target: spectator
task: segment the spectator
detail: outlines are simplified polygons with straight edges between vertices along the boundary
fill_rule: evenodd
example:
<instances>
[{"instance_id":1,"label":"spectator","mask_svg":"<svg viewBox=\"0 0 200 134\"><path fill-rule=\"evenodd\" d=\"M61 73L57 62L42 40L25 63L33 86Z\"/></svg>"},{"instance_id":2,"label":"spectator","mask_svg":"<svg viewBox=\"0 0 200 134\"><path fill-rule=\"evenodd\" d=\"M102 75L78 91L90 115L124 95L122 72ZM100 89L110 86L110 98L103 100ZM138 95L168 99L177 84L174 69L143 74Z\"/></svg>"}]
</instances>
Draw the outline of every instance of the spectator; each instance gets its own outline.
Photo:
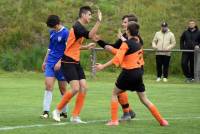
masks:
<instances>
[{"instance_id":1,"label":"spectator","mask_svg":"<svg viewBox=\"0 0 200 134\"><path fill-rule=\"evenodd\" d=\"M156 55L156 65L157 77L156 81L158 82L162 79L161 78L163 74L163 81L166 82L168 81L168 72L169 64L171 56L170 57L171 53L170 50L175 47L175 45L176 43L174 34L169 30L168 25L166 22L163 22L161 25L161 30L157 32L156 33L153 39L152 43L152 47L156 50L157 50ZM163 51L168 51L166 52L160 52L160 50Z\"/></svg>"},{"instance_id":2,"label":"spectator","mask_svg":"<svg viewBox=\"0 0 200 134\"><path fill-rule=\"evenodd\" d=\"M189 20L188 25L188 27L186 31L184 31L180 39L180 49L186 50L184 49L190 50L194 50L195 47L199 48L200 42L200 31L199 31L196 23L195 20ZM194 79L194 53L192 52L183 52L182 54L181 63L183 72L186 78L186 80L184 81L188 82L188 83L193 81Z\"/></svg>"}]
</instances>

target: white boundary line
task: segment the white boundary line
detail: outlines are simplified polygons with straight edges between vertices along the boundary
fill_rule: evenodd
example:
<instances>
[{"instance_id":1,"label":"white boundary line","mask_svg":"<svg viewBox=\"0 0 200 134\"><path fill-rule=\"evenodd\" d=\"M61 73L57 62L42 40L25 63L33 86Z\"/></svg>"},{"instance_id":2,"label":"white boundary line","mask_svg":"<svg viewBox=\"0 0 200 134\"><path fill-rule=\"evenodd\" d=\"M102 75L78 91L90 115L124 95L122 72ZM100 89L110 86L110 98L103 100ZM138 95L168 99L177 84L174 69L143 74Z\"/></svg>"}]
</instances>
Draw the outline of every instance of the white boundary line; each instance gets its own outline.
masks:
<instances>
[{"instance_id":1,"label":"white boundary line","mask_svg":"<svg viewBox=\"0 0 200 134\"><path fill-rule=\"evenodd\" d=\"M40 127L55 126L60 126L70 124L74 124L69 122L65 122L63 123L58 123L46 124L42 124L28 125L14 126L10 126L0 127L0 131L5 131L17 129L32 128ZM173 120L181 120L196 119L200 119L200 117L176 117L172 118L166 118L164 119ZM92 121L87 121L87 124L89 124L101 122L105 122L108 120L90 120ZM135 118L137 119L132 119L136 121L145 120L153 120L153 118L151 119L139 119Z\"/></svg>"}]
</instances>

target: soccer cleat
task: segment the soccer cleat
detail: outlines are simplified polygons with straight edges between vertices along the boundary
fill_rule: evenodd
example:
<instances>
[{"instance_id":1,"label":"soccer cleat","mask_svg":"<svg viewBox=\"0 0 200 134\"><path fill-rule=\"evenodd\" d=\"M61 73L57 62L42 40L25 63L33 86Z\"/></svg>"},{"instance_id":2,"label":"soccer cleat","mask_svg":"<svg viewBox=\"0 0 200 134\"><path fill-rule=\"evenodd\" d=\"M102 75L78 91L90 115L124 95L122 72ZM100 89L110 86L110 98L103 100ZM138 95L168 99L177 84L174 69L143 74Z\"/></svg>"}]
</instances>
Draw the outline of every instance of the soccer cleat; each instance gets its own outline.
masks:
<instances>
[{"instance_id":1,"label":"soccer cleat","mask_svg":"<svg viewBox=\"0 0 200 134\"><path fill-rule=\"evenodd\" d=\"M52 118L56 121L60 122L61 121L60 118L60 114L57 110L56 108L52 113Z\"/></svg>"},{"instance_id":2,"label":"soccer cleat","mask_svg":"<svg viewBox=\"0 0 200 134\"><path fill-rule=\"evenodd\" d=\"M167 78L163 78L163 82L168 82L168 79Z\"/></svg>"},{"instance_id":3,"label":"soccer cleat","mask_svg":"<svg viewBox=\"0 0 200 134\"><path fill-rule=\"evenodd\" d=\"M62 112L60 115L60 118L67 118L67 113Z\"/></svg>"},{"instance_id":4,"label":"soccer cleat","mask_svg":"<svg viewBox=\"0 0 200 134\"><path fill-rule=\"evenodd\" d=\"M39 116L43 119L45 119L49 118L49 112L48 111L44 111L42 115Z\"/></svg>"},{"instance_id":5,"label":"soccer cleat","mask_svg":"<svg viewBox=\"0 0 200 134\"><path fill-rule=\"evenodd\" d=\"M108 126L118 126L119 125L119 121L109 121L109 122L105 124Z\"/></svg>"},{"instance_id":6,"label":"soccer cleat","mask_svg":"<svg viewBox=\"0 0 200 134\"><path fill-rule=\"evenodd\" d=\"M156 80L156 82L160 82L161 80L161 78L159 76Z\"/></svg>"},{"instance_id":7,"label":"soccer cleat","mask_svg":"<svg viewBox=\"0 0 200 134\"><path fill-rule=\"evenodd\" d=\"M131 120L131 116L129 112L125 112L127 113L124 113L120 120L121 121L126 121Z\"/></svg>"},{"instance_id":8,"label":"soccer cleat","mask_svg":"<svg viewBox=\"0 0 200 134\"><path fill-rule=\"evenodd\" d=\"M131 119L135 118L136 117L136 113L131 109L130 108L129 113L131 117Z\"/></svg>"},{"instance_id":9,"label":"soccer cleat","mask_svg":"<svg viewBox=\"0 0 200 134\"><path fill-rule=\"evenodd\" d=\"M75 116L77 117L71 117L70 120L71 122L77 124L82 124L80 123L85 124L88 123L83 121L82 121L79 116Z\"/></svg>"},{"instance_id":10,"label":"soccer cleat","mask_svg":"<svg viewBox=\"0 0 200 134\"><path fill-rule=\"evenodd\" d=\"M160 124L160 126L168 126L169 124L167 120L163 119Z\"/></svg>"}]
</instances>

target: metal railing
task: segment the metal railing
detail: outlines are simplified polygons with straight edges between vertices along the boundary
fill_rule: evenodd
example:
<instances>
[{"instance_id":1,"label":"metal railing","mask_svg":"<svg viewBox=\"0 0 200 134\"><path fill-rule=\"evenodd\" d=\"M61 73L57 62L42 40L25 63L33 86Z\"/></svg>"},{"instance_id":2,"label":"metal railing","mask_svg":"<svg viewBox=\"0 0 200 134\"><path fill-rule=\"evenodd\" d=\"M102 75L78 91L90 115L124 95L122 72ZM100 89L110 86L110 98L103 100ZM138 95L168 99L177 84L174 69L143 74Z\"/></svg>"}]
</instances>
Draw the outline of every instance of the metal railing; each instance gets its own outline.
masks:
<instances>
[{"instance_id":1,"label":"metal railing","mask_svg":"<svg viewBox=\"0 0 200 134\"><path fill-rule=\"evenodd\" d=\"M155 52L191 52L189 53L193 52L194 54L194 77L196 82L200 82L200 48L195 48L195 50L186 50L174 49L170 51L166 51L162 50L157 51L153 49L144 49L144 51ZM96 72L95 68L92 67L96 64L97 55L97 51L102 51L105 49L101 48L93 48L95 49L91 49L91 77L94 78L96 77Z\"/></svg>"}]
</instances>

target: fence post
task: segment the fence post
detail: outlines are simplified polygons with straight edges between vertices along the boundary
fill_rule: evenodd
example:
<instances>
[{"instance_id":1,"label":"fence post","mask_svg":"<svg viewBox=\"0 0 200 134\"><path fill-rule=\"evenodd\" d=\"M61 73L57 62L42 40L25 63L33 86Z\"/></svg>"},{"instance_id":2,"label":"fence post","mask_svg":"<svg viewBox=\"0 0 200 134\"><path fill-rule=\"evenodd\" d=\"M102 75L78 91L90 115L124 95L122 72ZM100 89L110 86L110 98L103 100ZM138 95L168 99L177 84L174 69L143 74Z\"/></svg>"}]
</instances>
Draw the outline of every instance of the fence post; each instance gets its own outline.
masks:
<instances>
[{"instance_id":1,"label":"fence post","mask_svg":"<svg viewBox=\"0 0 200 134\"><path fill-rule=\"evenodd\" d=\"M91 77L94 78L96 77L96 69L94 67L96 63L96 50L95 49L91 49Z\"/></svg>"},{"instance_id":2,"label":"fence post","mask_svg":"<svg viewBox=\"0 0 200 134\"><path fill-rule=\"evenodd\" d=\"M200 48L195 47L194 54L194 74L195 82L200 82Z\"/></svg>"}]
</instances>

